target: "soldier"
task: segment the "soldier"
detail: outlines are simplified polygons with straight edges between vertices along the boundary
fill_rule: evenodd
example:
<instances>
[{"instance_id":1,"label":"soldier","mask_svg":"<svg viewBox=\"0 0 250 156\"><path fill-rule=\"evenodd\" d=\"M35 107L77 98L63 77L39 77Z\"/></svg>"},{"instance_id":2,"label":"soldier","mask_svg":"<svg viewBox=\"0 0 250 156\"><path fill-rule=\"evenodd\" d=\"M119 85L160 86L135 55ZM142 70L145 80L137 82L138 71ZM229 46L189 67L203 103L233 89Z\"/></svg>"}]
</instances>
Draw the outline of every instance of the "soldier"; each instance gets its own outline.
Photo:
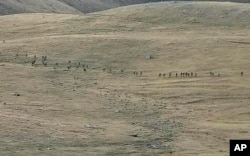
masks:
<instances>
[{"instance_id":1,"label":"soldier","mask_svg":"<svg viewBox=\"0 0 250 156\"><path fill-rule=\"evenodd\" d=\"M69 65L67 67L69 71L71 69L71 65Z\"/></svg>"},{"instance_id":2,"label":"soldier","mask_svg":"<svg viewBox=\"0 0 250 156\"><path fill-rule=\"evenodd\" d=\"M161 77L161 73L159 73L159 77Z\"/></svg>"},{"instance_id":3,"label":"soldier","mask_svg":"<svg viewBox=\"0 0 250 156\"><path fill-rule=\"evenodd\" d=\"M171 77L171 71L169 74L169 77Z\"/></svg>"},{"instance_id":4,"label":"soldier","mask_svg":"<svg viewBox=\"0 0 250 156\"><path fill-rule=\"evenodd\" d=\"M140 76L142 76L142 70L140 73Z\"/></svg>"},{"instance_id":5,"label":"soldier","mask_svg":"<svg viewBox=\"0 0 250 156\"><path fill-rule=\"evenodd\" d=\"M214 73L212 72L210 72L210 76L214 77Z\"/></svg>"},{"instance_id":6,"label":"soldier","mask_svg":"<svg viewBox=\"0 0 250 156\"><path fill-rule=\"evenodd\" d=\"M176 73L176 77L178 77L178 73Z\"/></svg>"},{"instance_id":7,"label":"soldier","mask_svg":"<svg viewBox=\"0 0 250 156\"><path fill-rule=\"evenodd\" d=\"M242 77L244 73L243 71L239 74L241 74Z\"/></svg>"},{"instance_id":8,"label":"soldier","mask_svg":"<svg viewBox=\"0 0 250 156\"><path fill-rule=\"evenodd\" d=\"M33 60L32 63L32 67L36 62L36 60Z\"/></svg>"}]
</instances>

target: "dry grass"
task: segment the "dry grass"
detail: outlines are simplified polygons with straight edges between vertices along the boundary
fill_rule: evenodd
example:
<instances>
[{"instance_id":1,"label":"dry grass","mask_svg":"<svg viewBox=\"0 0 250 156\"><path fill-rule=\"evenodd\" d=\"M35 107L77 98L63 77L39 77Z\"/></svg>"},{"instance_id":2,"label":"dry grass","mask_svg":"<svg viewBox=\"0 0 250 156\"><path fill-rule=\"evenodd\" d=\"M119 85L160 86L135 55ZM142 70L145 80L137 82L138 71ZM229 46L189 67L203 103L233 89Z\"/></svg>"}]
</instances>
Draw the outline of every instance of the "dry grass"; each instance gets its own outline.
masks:
<instances>
[{"instance_id":1,"label":"dry grass","mask_svg":"<svg viewBox=\"0 0 250 156\"><path fill-rule=\"evenodd\" d=\"M0 41L5 39L5 43L0 42L0 135L0 155L126 155L228 155L228 149L229 139L249 139L249 109L249 83L249 52L250 32L247 26L242 23L233 22L241 19L230 17L228 13L232 9L236 10L244 8L249 9L248 5L226 3L218 9L217 3L183 3L173 4L165 3L159 7L157 4L128 7L92 14L86 16L45 14L28 14L5 16L0 17L1 24L0 29ZM183 10L191 7L218 11L228 19L232 18L232 24L222 23L214 26L213 18L217 21L216 16L207 21L203 20L204 14L190 13L189 18L198 18L199 23L185 22L186 16L178 16ZM189 78L177 77L168 78L169 72L198 72L198 77ZM77 70L74 66L76 61L89 66L84 73L82 67ZM48 56L47 67L41 65L41 58L44 54ZM221 77L209 77L209 71L221 74ZM34 54L38 59L34 67L30 65ZM150 52L155 58L148 61L144 56ZM143 71L143 76L134 76L133 71ZM70 59L72 63L72 69L68 71L67 66ZM159 72L167 74L166 78L158 77ZM244 71L244 77L240 76L240 71ZM132 137L131 134L138 134L138 137ZM156 21L155 16L162 17ZM20 96L13 95L16 91ZM101 70L106 67L105 73ZM108 73L111 68L113 73Z\"/></svg>"}]
</instances>

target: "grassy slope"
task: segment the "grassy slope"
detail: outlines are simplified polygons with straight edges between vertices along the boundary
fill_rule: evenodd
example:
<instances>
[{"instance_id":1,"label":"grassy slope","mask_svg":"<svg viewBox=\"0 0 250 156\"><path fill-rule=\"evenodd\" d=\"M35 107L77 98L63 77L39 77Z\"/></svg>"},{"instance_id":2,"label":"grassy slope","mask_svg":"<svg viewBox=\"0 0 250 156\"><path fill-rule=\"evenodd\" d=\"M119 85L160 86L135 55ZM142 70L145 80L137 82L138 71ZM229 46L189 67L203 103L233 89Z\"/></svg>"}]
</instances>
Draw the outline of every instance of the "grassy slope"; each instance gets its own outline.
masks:
<instances>
[{"instance_id":1,"label":"grassy slope","mask_svg":"<svg viewBox=\"0 0 250 156\"><path fill-rule=\"evenodd\" d=\"M0 17L3 22L0 26L0 40L6 40L0 43L0 64L1 80L0 91L1 131L0 150L2 155L68 155L122 155L228 155L228 140L234 138L240 139L249 137L249 83L249 48L250 44L249 17L249 5L229 3L193 3L174 3L148 4L126 7L82 16L74 15L34 14L12 15ZM198 78L158 78L158 72L170 73L181 72L198 72ZM86 74L80 70L64 71L69 60L90 65ZM48 55L48 68L41 65L41 55ZM33 67L29 64L35 54L38 58L37 67ZM220 73L221 77L212 78L207 75L211 71ZM156 59L148 60L144 59L147 53L151 53ZM143 71L143 76L134 76L132 71ZM102 71L103 67L112 69L112 74ZM139 137L135 138L128 136L132 133L138 133ZM20 97L13 96L12 92L20 92ZM240 71L245 71L244 77L239 76ZM90 122L94 128L85 128ZM159 149L152 148L156 144L160 144ZM120 69L125 69L125 73L121 74ZM29 54L27 59L24 54ZM57 62L58 66L53 65Z\"/></svg>"}]
</instances>

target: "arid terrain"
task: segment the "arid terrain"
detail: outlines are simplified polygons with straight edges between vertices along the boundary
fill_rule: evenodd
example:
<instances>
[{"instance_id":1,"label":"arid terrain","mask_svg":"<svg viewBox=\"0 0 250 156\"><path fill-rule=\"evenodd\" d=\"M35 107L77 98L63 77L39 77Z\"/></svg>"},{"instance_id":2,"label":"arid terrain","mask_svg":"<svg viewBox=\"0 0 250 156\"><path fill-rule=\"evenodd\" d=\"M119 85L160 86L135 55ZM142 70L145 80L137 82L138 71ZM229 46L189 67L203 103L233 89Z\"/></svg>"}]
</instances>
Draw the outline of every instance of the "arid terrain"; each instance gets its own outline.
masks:
<instances>
[{"instance_id":1,"label":"arid terrain","mask_svg":"<svg viewBox=\"0 0 250 156\"><path fill-rule=\"evenodd\" d=\"M0 155L7 156L113 156L123 155L138 156L195 156L229 156L229 139L250 139L250 4L207 2L165 2L136 5L118 8L84 15L70 14L59 14L31 13L0 16ZM190 75L180 76L181 72Z\"/></svg>"}]
</instances>

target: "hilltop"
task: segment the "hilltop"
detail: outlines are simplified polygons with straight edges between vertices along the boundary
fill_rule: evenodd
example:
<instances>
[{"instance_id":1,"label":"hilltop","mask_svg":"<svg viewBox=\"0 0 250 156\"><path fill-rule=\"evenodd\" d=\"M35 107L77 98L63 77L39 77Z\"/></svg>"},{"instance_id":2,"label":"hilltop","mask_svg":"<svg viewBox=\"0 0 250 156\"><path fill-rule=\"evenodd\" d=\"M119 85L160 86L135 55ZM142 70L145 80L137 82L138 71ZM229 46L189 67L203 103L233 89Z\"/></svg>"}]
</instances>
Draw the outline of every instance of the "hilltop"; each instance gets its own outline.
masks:
<instances>
[{"instance_id":1,"label":"hilltop","mask_svg":"<svg viewBox=\"0 0 250 156\"><path fill-rule=\"evenodd\" d=\"M119 0L115 1L111 0L34 0L5 0L0 2L0 15L10 14L25 13L73 13L71 14L80 13L86 13L98 11L116 7L125 5L141 3L158 1L156 0Z\"/></svg>"}]
</instances>

